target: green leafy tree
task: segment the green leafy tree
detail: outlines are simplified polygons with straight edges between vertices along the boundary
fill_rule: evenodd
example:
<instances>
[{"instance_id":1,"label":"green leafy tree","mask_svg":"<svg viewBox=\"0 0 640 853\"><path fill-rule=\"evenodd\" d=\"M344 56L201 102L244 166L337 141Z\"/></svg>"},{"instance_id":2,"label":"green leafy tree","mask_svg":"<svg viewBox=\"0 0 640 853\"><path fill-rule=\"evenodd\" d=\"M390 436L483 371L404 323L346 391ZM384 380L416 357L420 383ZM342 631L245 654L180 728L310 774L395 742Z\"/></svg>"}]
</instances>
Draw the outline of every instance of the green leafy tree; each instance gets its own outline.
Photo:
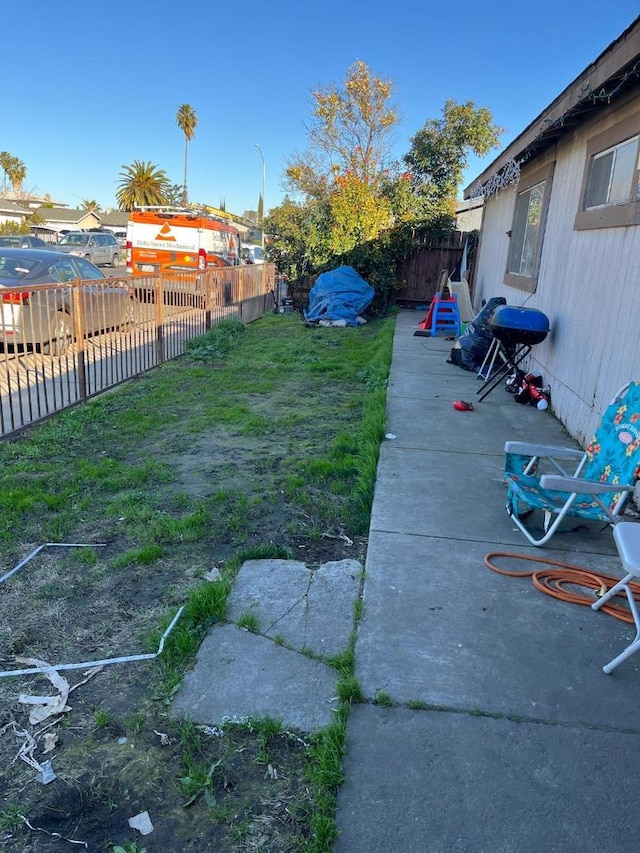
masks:
<instances>
[{"instance_id":1,"label":"green leafy tree","mask_svg":"<svg viewBox=\"0 0 640 853\"><path fill-rule=\"evenodd\" d=\"M351 173L336 176L335 188L329 197L330 224L329 229L329 249L332 254L339 255L349 251L354 247L375 239L383 231L393 225L393 215L389 202L372 183Z\"/></svg>"},{"instance_id":2,"label":"green leafy tree","mask_svg":"<svg viewBox=\"0 0 640 853\"><path fill-rule=\"evenodd\" d=\"M30 232L29 224L25 221L18 224L18 223L10 221L0 222L0 235L11 234L29 234Z\"/></svg>"},{"instance_id":3,"label":"green leafy tree","mask_svg":"<svg viewBox=\"0 0 640 853\"><path fill-rule=\"evenodd\" d=\"M179 207L183 204L184 192L184 186L180 184L167 184L164 193L166 204L175 207Z\"/></svg>"},{"instance_id":4,"label":"green leafy tree","mask_svg":"<svg viewBox=\"0 0 640 853\"><path fill-rule=\"evenodd\" d=\"M486 108L477 107L472 100L460 105L450 98L444 105L442 119L429 119L411 140L411 149L404 159L412 175L414 190L423 203L423 215L434 217L441 215L453 214L459 185L470 154L485 156L492 148L497 147L503 129L494 124L491 111Z\"/></svg>"},{"instance_id":5,"label":"green leafy tree","mask_svg":"<svg viewBox=\"0 0 640 853\"><path fill-rule=\"evenodd\" d=\"M330 185L332 176L337 173L350 174L363 181L375 181L389 156L393 130L399 121L397 111L391 100L394 89L392 82L373 75L365 62L358 60L349 69L341 86L332 85L312 91L313 111L307 130L310 148L306 155L294 156L287 165L286 176L294 189L312 196L322 196Z\"/></svg>"},{"instance_id":6,"label":"green leafy tree","mask_svg":"<svg viewBox=\"0 0 640 853\"><path fill-rule=\"evenodd\" d=\"M119 209L123 211L131 211L137 206L157 206L167 204L166 193L168 185L168 180L165 172L150 162L136 160L129 166L123 166L116 195Z\"/></svg>"},{"instance_id":7,"label":"green leafy tree","mask_svg":"<svg viewBox=\"0 0 640 853\"><path fill-rule=\"evenodd\" d=\"M197 123L197 116L192 106L188 104L182 104L179 108L177 113L176 120L178 126L183 133L185 138L184 167L184 178L183 185L184 189L183 194L182 201L185 206L188 202L187 177L188 145L194 136Z\"/></svg>"},{"instance_id":8,"label":"green leafy tree","mask_svg":"<svg viewBox=\"0 0 640 853\"><path fill-rule=\"evenodd\" d=\"M373 76L365 63L358 61L350 68L341 87L320 88L312 93L313 111L308 130L309 148L305 153L291 156L285 170L286 187L297 201L288 196L280 207L271 210L264 227L269 234L268 257L293 279L343 263L352 265L375 287L379 306L383 308L395 286L396 265L410 249L415 227L427 228L432 234L451 231L457 188L471 151L481 155L497 144L500 129L493 124L490 110L475 107L472 101L461 105L447 100L442 120L429 120L412 140L412 148L400 164L391 159L390 146L399 115L391 100L393 92L392 82Z\"/></svg>"},{"instance_id":9,"label":"green leafy tree","mask_svg":"<svg viewBox=\"0 0 640 853\"><path fill-rule=\"evenodd\" d=\"M288 161L285 174L286 186L299 201L295 201L289 196L280 209L272 209L265 219L265 230L270 234L269 255L288 267L288 275L307 274L338 261L356 246L376 239L382 230L391 226L395 220L394 200L383 190L390 181L387 169L393 130L398 120L397 110L391 101L393 90L392 82L373 75L365 62L358 61L350 67L342 84L319 88L312 92L312 116L307 128L309 147L305 153L293 155Z\"/></svg>"},{"instance_id":10,"label":"green leafy tree","mask_svg":"<svg viewBox=\"0 0 640 853\"><path fill-rule=\"evenodd\" d=\"M328 238L327 231L328 218L325 203L315 199L298 202L285 195L282 205L271 209L265 220L265 231L270 235L267 253L270 260L275 263L279 271L293 280L300 280L326 265L330 255L327 249Z\"/></svg>"}]
</instances>

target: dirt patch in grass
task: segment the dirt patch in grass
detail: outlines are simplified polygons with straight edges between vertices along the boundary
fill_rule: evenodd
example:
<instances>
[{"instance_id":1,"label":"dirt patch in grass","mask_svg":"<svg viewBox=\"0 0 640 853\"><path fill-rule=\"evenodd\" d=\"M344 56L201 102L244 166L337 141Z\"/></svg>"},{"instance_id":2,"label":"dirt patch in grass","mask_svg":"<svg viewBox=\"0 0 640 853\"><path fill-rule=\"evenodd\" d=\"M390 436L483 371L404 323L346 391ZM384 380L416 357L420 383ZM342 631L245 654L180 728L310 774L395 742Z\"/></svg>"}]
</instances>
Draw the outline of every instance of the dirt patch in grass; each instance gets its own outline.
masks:
<instances>
[{"instance_id":1,"label":"dirt patch in grass","mask_svg":"<svg viewBox=\"0 0 640 853\"><path fill-rule=\"evenodd\" d=\"M249 326L224 362L204 364L183 359L48 422L18 440L0 445L0 536L3 574L45 542L89 543L83 548L45 548L0 586L0 670L16 668L16 656L34 657L52 665L156 653L163 628L215 568L231 583L239 554L269 545L314 567L330 560L366 559L366 496L362 484L364 419L390 359L390 320L359 330L307 330L296 317L277 317ZM0 678L0 849L24 853L62 849L174 851L294 851L327 849L313 839L314 795L308 780L309 734L274 730L270 721L227 725L214 731L176 720L171 713L171 683L161 658L105 666L87 679L85 668L61 671L71 687L66 710L33 725L19 694L50 695L57 693L45 675ZM128 826L128 819L147 811L155 829L146 837ZM37 767L51 758L55 780L43 785ZM204 636L211 619L192 628Z\"/></svg>"}]
</instances>

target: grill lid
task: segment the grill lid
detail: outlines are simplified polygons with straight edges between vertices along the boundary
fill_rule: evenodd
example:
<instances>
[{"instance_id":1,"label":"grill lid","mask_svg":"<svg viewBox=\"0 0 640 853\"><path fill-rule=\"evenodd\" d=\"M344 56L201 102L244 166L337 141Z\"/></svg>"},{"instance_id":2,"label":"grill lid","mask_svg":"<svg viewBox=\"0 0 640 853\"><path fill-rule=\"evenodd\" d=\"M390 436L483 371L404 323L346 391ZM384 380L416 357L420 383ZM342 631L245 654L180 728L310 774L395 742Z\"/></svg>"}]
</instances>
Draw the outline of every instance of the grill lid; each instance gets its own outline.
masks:
<instances>
[{"instance_id":1,"label":"grill lid","mask_svg":"<svg viewBox=\"0 0 640 853\"><path fill-rule=\"evenodd\" d=\"M490 319L489 324L493 335L503 343L511 346L520 344L531 345L542 342L546 337L550 328L549 319L542 311L532 308L524 308L513 306L505 305L497 308Z\"/></svg>"}]
</instances>

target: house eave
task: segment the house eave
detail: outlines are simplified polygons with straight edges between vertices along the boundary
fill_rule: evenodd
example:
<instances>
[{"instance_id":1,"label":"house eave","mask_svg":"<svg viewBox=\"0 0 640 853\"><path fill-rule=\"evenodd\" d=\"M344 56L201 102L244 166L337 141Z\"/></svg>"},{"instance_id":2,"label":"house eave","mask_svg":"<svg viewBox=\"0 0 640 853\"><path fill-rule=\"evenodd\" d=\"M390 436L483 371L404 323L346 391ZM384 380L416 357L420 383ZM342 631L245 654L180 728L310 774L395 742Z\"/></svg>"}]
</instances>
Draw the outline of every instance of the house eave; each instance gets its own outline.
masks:
<instances>
[{"instance_id":1,"label":"house eave","mask_svg":"<svg viewBox=\"0 0 640 853\"><path fill-rule=\"evenodd\" d=\"M540 154L560 138L571 132L579 124L606 108L614 98L618 99L640 85L640 16L535 119L501 153L491 164L464 189L464 198L469 198L493 175L499 174L510 163L515 161L522 165Z\"/></svg>"}]
</instances>

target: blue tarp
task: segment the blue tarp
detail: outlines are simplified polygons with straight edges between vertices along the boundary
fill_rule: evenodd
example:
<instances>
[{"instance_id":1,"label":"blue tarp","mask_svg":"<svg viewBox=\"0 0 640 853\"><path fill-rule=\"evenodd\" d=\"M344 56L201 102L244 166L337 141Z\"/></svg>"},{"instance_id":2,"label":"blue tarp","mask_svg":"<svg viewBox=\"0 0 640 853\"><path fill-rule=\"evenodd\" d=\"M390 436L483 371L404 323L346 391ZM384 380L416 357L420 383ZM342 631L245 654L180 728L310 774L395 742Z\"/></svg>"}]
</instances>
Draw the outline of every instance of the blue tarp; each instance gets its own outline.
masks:
<instances>
[{"instance_id":1,"label":"blue tarp","mask_svg":"<svg viewBox=\"0 0 640 853\"><path fill-rule=\"evenodd\" d=\"M376 291L350 266L342 266L319 275L309 295L309 308L305 313L306 322L333 321L343 320L349 325L357 325L357 318L368 306L372 301Z\"/></svg>"}]
</instances>

